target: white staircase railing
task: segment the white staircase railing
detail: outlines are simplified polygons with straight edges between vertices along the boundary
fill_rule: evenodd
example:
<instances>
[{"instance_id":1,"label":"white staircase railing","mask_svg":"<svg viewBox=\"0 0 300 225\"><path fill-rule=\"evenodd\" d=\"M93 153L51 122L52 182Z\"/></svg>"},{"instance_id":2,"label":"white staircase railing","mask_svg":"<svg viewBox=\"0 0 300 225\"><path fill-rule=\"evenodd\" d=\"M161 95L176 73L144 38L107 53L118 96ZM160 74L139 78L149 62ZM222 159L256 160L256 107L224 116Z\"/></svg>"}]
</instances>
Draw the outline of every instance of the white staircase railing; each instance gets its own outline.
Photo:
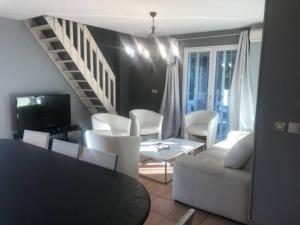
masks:
<instances>
[{"instance_id":1,"label":"white staircase railing","mask_svg":"<svg viewBox=\"0 0 300 225\"><path fill-rule=\"evenodd\" d=\"M94 39L88 29L86 25L50 16L43 16L45 23L38 24L35 19L30 19L25 22L35 36L72 87L90 111L92 113L99 111L102 111L98 109L104 108L107 112L116 113L116 79L114 74ZM46 35L49 30L56 35L50 37ZM66 58L61 56L61 53L67 53L68 57ZM93 95L88 95L89 92L93 92ZM101 104L94 102L101 101ZM85 86L81 84L85 82Z\"/></svg>"}]
</instances>

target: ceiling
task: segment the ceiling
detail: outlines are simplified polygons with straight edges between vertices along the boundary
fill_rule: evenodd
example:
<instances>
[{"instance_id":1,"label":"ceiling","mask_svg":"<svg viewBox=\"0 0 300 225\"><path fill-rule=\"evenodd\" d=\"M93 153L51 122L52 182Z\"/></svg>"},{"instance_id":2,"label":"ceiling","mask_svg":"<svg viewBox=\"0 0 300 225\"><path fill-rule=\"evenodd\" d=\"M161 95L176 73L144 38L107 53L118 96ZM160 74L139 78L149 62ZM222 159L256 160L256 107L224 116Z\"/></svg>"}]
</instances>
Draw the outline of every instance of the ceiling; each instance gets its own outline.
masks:
<instances>
[{"instance_id":1,"label":"ceiling","mask_svg":"<svg viewBox=\"0 0 300 225\"><path fill-rule=\"evenodd\" d=\"M139 36L146 36L150 33L151 19L147 12L151 11L157 11L158 15L156 19L157 31L157 35L167 35L191 33L237 28L246 26L263 21L264 7L264 0L62 0L0 0L0 16L18 19L24 19L41 15L50 15L64 18L78 22Z\"/></svg>"}]
</instances>

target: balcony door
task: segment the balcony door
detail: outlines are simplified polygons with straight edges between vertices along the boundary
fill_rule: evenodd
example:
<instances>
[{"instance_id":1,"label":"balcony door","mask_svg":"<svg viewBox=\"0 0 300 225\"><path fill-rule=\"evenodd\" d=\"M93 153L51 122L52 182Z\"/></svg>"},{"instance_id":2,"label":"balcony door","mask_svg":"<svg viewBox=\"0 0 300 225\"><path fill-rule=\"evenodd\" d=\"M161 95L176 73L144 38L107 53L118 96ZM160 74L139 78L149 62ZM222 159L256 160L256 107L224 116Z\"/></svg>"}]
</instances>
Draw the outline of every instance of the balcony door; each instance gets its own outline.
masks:
<instances>
[{"instance_id":1,"label":"balcony door","mask_svg":"<svg viewBox=\"0 0 300 225\"><path fill-rule=\"evenodd\" d=\"M200 110L212 110L218 112L220 117L218 127L217 137L219 140L226 137L229 129L228 118L228 107L231 84L237 51L237 46L217 46L213 47L186 48L184 52L183 83L183 110L184 114Z\"/></svg>"}]
</instances>

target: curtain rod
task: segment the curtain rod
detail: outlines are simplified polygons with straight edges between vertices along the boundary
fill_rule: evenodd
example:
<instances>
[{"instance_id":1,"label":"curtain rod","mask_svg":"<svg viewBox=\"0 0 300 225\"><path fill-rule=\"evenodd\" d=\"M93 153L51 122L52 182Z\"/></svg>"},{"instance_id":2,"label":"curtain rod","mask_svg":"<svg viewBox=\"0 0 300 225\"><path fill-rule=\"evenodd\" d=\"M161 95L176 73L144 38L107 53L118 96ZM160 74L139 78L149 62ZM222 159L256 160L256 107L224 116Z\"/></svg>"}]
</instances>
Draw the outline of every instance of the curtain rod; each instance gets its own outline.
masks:
<instances>
[{"instance_id":1,"label":"curtain rod","mask_svg":"<svg viewBox=\"0 0 300 225\"><path fill-rule=\"evenodd\" d=\"M211 36L203 36L186 38L182 38L176 39L180 41L191 40L203 39L212 38L225 37L230 36L238 36L241 34L239 33L234 33L232 34L217 35Z\"/></svg>"}]
</instances>

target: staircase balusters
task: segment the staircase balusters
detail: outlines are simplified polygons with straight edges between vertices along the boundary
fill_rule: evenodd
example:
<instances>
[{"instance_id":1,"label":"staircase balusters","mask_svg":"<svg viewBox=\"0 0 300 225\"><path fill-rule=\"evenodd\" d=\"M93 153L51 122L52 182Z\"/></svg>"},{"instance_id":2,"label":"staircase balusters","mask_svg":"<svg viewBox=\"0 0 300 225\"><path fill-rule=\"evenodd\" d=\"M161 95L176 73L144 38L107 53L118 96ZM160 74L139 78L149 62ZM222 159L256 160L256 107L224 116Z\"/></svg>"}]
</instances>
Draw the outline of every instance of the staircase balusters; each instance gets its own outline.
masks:
<instances>
[{"instance_id":1,"label":"staircase balusters","mask_svg":"<svg viewBox=\"0 0 300 225\"><path fill-rule=\"evenodd\" d=\"M86 25L50 16L46 16L44 17L58 39L62 44L65 49L78 69L90 86L107 111L114 113L116 109L115 105L116 101L116 87L115 76L94 39L88 29ZM72 73L65 68L59 68L64 73ZM32 23L28 21L27 25L31 28L32 33ZM74 87L78 93L79 87ZM47 47L48 52L52 50ZM56 63L61 62L58 59Z\"/></svg>"}]
</instances>

